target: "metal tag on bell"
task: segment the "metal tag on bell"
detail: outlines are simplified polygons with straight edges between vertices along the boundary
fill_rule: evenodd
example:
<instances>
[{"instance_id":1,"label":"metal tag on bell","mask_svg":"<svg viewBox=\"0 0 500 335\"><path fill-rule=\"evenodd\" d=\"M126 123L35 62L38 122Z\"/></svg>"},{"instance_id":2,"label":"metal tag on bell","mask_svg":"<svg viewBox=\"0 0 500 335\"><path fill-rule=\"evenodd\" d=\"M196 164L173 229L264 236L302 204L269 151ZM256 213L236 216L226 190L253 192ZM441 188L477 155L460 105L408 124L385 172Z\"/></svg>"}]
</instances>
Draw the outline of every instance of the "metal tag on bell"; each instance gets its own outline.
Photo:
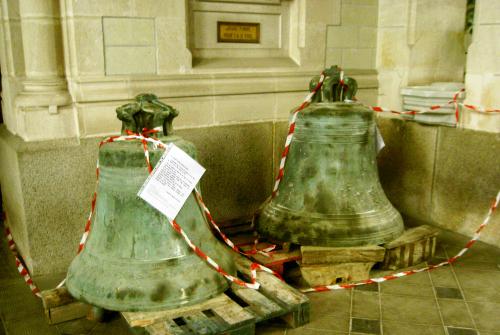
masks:
<instances>
[{"instance_id":1,"label":"metal tag on bell","mask_svg":"<svg viewBox=\"0 0 500 335\"><path fill-rule=\"evenodd\" d=\"M391 241L403 233L403 222L401 216L388 200L379 182L376 158L376 128L374 112L361 104L352 101L358 86L353 78L344 77L341 82L340 71L336 66L325 70L326 77L321 88L315 95L310 105L298 113L295 126L295 132L289 150L283 178L277 195L264 205L256 223L257 229L262 235L281 241L287 241L303 245L330 246L330 247L376 245ZM310 84L311 91L317 84L319 77L315 77Z\"/></svg>"},{"instance_id":2,"label":"metal tag on bell","mask_svg":"<svg viewBox=\"0 0 500 335\"><path fill-rule=\"evenodd\" d=\"M151 311L195 304L213 297L225 291L229 287L226 279L192 251L180 235L171 228L166 217L136 195L149 174L141 141L125 141L110 143L101 147L99 154L99 164L100 170L96 204L91 231L84 249L72 262L68 271L66 286L73 297L95 306L118 311ZM139 134L145 128L163 127L163 135L158 138L165 143L173 143L195 158L196 152L193 144L172 134L172 119L178 115L177 110L162 103L152 94L137 95L136 102L117 108L117 117L123 121L122 135L128 130ZM213 257L227 271L235 275L235 269L230 251L212 235L207 220L193 194L191 194L175 219L195 245ZM148 144L150 159L153 166L157 163L163 151Z\"/></svg>"}]
</instances>

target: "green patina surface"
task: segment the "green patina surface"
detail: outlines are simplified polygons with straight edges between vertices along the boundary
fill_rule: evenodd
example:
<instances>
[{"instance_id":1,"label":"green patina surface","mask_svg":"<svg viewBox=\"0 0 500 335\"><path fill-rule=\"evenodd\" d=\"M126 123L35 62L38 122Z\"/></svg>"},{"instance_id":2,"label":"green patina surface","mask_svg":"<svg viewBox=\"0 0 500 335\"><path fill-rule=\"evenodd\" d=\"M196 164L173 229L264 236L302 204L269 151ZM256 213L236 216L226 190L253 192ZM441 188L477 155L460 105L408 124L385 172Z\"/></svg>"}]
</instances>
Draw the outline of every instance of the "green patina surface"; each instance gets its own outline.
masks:
<instances>
[{"instance_id":1,"label":"green patina surface","mask_svg":"<svg viewBox=\"0 0 500 335\"><path fill-rule=\"evenodd\" d=\"M303 245L340 246L378 245L394 239L403 233L403 224L401 216L388 200L379 182L376 161L376 140L374 112L356 102L342 102L337 100L352 99L356 90L355 80L347 77L343 79L347 89L339 84L339 70L333 67L324 71L327 75L322 88L313 98L314 102L299 113L296 121L295 132L288 154L284 176L277 196L265 205L257 221L257 226L260 233L278 240L294 242ZM312 78L310 89L316 86L318 78Z\"/></svg>"},{"instance_id":2,"label":"green patina surface","mask_svg":"<svg viewBox=\"0 0 500 335\"><path fill-rule=\"evenodd\" d=\"M100 170L97 201L90 234L84 249L72 262L68 271L67 288L75 298L106 309L122 311L149 311L195 304L220 294L228 287L226 280L193 252L179 234L172 229L164 216L136 195L148 175L141 142L113 142L103 146L99 153ZM118 118L124 120L122 134L127 130L135 131L163 126L164 134L158 138L165 143L174 143L196 159L195 145L172 134L172 119L179 113L172 107L162 104L150 95L140 95L136 104L125 105L117 109ZM229 250L213 236L204 215L192 193L175 219L194 243L226 270L233 274L235 270ZM164 151L148 145L152 166L157 163Z\"/></svg>"}]
</instances>

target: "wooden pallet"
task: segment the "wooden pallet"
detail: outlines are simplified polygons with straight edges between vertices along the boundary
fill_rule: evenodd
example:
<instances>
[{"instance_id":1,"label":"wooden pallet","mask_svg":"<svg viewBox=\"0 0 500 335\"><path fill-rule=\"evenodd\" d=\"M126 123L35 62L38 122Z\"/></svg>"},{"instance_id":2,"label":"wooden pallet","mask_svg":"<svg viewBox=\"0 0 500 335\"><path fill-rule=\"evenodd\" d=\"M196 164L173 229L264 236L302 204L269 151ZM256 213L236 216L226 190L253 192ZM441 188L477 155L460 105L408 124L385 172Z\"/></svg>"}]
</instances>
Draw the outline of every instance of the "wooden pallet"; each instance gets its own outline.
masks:
<instances>
[{"instance_id":1,"label":"wooden pallet","mask_svg":"<svg viewBox=\"0 0 500 335\"><path fill-rule=\"evenodd\" d=\"M252 260L278 272L290 282L302 287L328 285L336 283L345 283L369 278L370 271L376 263L380 264L381 268L395 270L421 263L430 259L434 256L437 235L439 230L426 224L418 227L408 229L398 238L382 246L371 246L336 248L305 246L300 246L288 243L283 243L261 239L257 247L262 250L272 244L276 244L279 248L266 256L258 253L250 256ZM222 228L226 235L245 251L252 250L255 238L248 220L235 221L223 224Z\"/></svg>"},{"instance_id":2,"label":"wooden pallet","mask_svg":"<svg viewBox=\"0 0 500 335\"><path fill-rule=\"evenodd\" d=\"M276 246L275 250L269 253L265 254L258 253L250 256L252 260L269 268L275 271L281 275L283 275L285 268L288 264L294 264L301 259L301 255L300 246L292 244L288 242L273 241L265 239L259 239L259 243L257 245L257 249L262 250L272 245ZM230 238L232 242L244 251L249 251L255 248L254 243L255 237L249 220L234 220L234 221L222 223L220 226L224 233Z\"/></svg>"},{"instance_id":3,"label":"wooden pallet","mask_svg":"<svg viewBox=\"0 0 500 335\"><path fill-rule=\"evenodd\" d=\"M385 258L381 268L388 270L395 270L415 265L429 260L433 258L435 253L437 237L439 233L439 229L426 225L422 225L420 226L408 229L398 238L384 245L386 249Z\"/></svg>"},{"instance_id":4,"label":"wooden pallet","mask_svg":"<svg viewBox=\"0 0 500 335\"><path fill-rule=\"evenodd\" d=\"M309 301L306 296L286 284L271 274L263 272L258 272L257 279L261 286L259 290L249 289L233 284L227 292L197 305L156 312L123 312L122 315L128 324L138 333L154 335L165 334L254 334L255 324L273 318L281 318L291 327L297 327L309 323ZM249 267L251 263L248 259L235 254L235 260L238 271L243 277L249 276Z\"/></svg>"}]
</instances>

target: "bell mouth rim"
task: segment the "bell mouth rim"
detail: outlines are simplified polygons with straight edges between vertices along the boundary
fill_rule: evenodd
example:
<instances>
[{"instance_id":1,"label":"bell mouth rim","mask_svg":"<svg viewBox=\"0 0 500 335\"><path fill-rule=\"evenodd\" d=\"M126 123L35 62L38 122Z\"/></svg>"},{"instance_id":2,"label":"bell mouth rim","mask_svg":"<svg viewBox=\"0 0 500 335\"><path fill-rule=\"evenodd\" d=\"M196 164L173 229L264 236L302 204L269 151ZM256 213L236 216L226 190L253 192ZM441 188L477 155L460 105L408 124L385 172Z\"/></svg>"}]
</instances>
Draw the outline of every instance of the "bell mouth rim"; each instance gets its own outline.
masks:
<instances>
[{"instance_id":1,"label":"bell mouth rim","mask_svg":"<svg viewBox=\"0 0 500 335\"><path fill-rule=\"evenodd\" d=\"M122 312L148 312L159 311L167 309L173 309L191 306L216 297L222 294L229 289L229 284L227 280L223 280L220 287L210 291L206 294L195 299L190 299L186 298L177 300L167 301L163 303L159 302L153 305L150 301L140 301L132 308L119 308L123 305L134 303L128 302L113 303L114 299L109 299L94 295L85 294L83 298L83 291L76 287L68 286L68 290L72 296L82 301L91 305L107 309L108 310Z\"/></svg>"}]
</instances>

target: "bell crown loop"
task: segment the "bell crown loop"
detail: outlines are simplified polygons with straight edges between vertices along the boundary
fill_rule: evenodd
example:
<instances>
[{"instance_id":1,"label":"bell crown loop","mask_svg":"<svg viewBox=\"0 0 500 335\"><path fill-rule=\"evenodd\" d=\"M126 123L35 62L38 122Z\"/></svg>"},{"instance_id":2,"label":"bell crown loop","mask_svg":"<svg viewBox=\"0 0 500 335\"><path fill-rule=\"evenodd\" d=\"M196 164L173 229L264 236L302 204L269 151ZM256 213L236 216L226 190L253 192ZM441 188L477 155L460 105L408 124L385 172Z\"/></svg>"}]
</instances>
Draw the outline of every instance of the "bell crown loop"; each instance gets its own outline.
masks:
<instances>
[{"instance_id":1,"label":"bell crown loop","mask_svg":"<svg viewBox=\"0 0 500 335\"><path fill-rule=\"evenodd\" d=\"M325 69L322 73L325 77L321 87L314 95L311 100L312 103L327 102L334 102L338 101L341 102L347 100L353 100L357 91L358 86L356 80L350 77L344 76L341 68L335 65ZM311 79L309 86L310 93L315 89L319 82L321 76L316 76Z\"/></svg>"},{"instance_id":2,"label":"bell crown loop","mask_svg":"<svg viewBox=\"0 0 500 335\"><path fill-rule=\"evenodd\" d=\"M145 130L149 133L155 133L151 131L148 131L157 127L162 127L164 136L171 135L173 132L173 127L172 123L174 118L178 116L179 112L175 108L160 101L156 95L148 93L136 95L135 102L123 105L116 109L117 118L122 121L122 127L121 131L122 135L133 133L143 133Z\"/></svg>"}]
</instances>

